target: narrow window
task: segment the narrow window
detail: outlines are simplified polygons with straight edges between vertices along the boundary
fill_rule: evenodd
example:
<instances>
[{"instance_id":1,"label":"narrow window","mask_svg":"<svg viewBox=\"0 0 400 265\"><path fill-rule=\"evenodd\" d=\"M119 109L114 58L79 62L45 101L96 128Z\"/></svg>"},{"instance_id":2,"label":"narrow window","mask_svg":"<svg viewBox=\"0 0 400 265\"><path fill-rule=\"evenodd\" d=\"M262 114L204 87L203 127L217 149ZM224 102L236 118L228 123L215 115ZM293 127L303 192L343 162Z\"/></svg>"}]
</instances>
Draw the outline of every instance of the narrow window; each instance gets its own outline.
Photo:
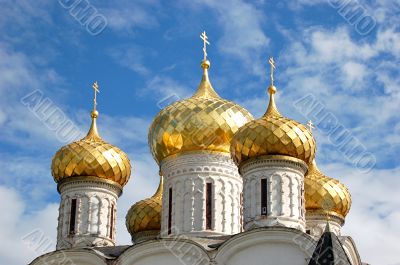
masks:
<instances>
[{"instance_id":1,"label":"narrow window","mask_svg":"<svg viewBox=\"0 0 400 265\"><path fill-rule=\"evenodd\" d=\"M71 202L71 211L70 215L69 230L69 234L75 234L75 230L76 216L77 203L77 199L72 199Z\"/></svg>"},{"instance_id":2,"label":"narrow window","mask_svg":"<svg viewBox=\"0 0 400 265\"><path fill-rule=\"evenodd\" d=\"M309 234L312 232L310 230L306 230L306 233Z\"/></svg>"},{"instance_id":3,"label":"narrow window","mask_svg":"<svg viewBox=\"0 0 400 265\"><path fill-rule=\"evenodd\" d=\"M168 234L171 234L172 226L172 188L169 188L169 192L168 209Z\"/></svg>"},{"instance_id":4,"label":"narrow window","mask_svg":"<svg viewBox=\"0 0 400 265\"><path fill-rule=\"evenodd\" d=\"M113 238L113 234L114 230L113 232L114 226L114 215L115 207L113 203L111 206L110 222L110 234L109 236L112 240Z\"/></svg>"},{"instance_id":5,"label":"narrow window","mask_svg":"<svg viewBox=\"0 0 400 265\"><path fill-rule=\"evenodd\" d=\"M261 179L261 215L267 215L267 183L267 179Z\"/></svg>"},{"instance_id":6,"label":"narrow window","mask_svg":"<svg viewBox=\"0 0 400 265\"><path fill-rule=\"evenodd\" d=\"M212 183L207 183L206 186L206 229L211 230L212 228Z\"/></svg>"}]
</instances>

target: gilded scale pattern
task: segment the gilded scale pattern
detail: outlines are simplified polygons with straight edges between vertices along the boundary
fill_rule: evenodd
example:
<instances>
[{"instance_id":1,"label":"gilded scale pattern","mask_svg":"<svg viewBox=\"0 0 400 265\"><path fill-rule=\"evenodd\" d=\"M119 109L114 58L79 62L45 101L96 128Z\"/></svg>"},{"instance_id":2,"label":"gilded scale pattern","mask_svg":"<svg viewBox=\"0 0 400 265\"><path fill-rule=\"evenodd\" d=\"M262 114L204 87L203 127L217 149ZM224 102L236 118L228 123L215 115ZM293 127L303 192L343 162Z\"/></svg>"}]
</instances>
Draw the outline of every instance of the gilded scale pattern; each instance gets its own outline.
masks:
<instances>
[{"instance_id":1,"label":"gilded scale pattern","mask_svg":"<svg viewBox=\"0 0 400 265\"><path fill-rule=\"evenodd\" d=\"M238 165L251 158L266 155L284 155L294 157L302 160L308 164L312 161L315 155L316 147L315 140L309 131L301 124L295 121L282 116L279 112L275 104L274 95L276 88L272 85L269 89L270 96L270 100L268 108L266 112L261 118L250 122L238 130L233 139L231 145L231 154L234 162Z\"/></svg>"},{"instance_id":2,"label":"gilded scale pattern","mask_svg":"<svg viewBox=\"0 0 400 265\"><path fill-rule=\"evenodd\" d=\"M148 140L154 158L159 163L166 157L182 152L203 150L214 151L229 153L230 146L230 142L235 132L242 126L253 119L252 115L246 110L240 106L230 101L220 98L213 88L208 77L208 70L210 63L206 60L202 62L203 76L196 93L191 98L176 102L161 111L155 118L149 130Z\"/></svg>"},{"instance_id":3,"label":"gilded scale pattern","mask_svg":"<svg viewBox=\"0 0 400 265\"><path fill-rule=\"evenodd\" d=\"M337 180L326 176L319 170L314 160L309 166L309 170L305 178L305 192L306 212L324 215L332 215L337 216L343 219L345 218L349 211L351 206L351 194L345 186Z\"/></svg>"},{"instance_id":4,"label":"gilded scale pattern","mask_svg":"<svg viewBox=\"0 0 400 265\"><path fill-rule=\"evenodd\" d=\"M131 167L129 159L125 153L118 148L104 141L98 134L96 123L96 119L98 115L98 111L92 111L92 124L87 136L78 141L69 144L58 150L53 158L51 168L53 176L56 182L72 177L85 176L89 176L112 181L123 187L128 181L131 173Z\"/></svg>"},{"instance_id":5,"label":"gilded scale pattern","mask_svg":"<svg viewBox=\"0 0 400 265\"><path fill-rule=\"evenodd\" d=\"M162 202L163 180L161 175L159 186L157 190L153 196L149 198L140 201L134 204L129 210L126 216L126 226L130 234L133 235L139 232L149 231L154 230L161 230L161 218Z\"/></svg>"}]
</instances>

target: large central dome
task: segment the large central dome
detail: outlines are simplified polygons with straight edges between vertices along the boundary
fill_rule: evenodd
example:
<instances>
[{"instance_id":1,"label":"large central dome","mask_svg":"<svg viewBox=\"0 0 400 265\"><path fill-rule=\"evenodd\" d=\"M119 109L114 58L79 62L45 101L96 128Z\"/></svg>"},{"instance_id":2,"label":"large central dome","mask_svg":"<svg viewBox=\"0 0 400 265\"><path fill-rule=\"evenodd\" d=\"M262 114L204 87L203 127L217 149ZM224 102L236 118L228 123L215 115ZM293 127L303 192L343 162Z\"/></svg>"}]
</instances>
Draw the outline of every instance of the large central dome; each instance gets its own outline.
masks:
<instances>
[{"instance_id":1,"label":"large central dome","mask_svg":"<svg viewBox=\"0 0 400 265\"><path fill-rule=\"evenodd\" d=\"M190 98L173 103L161 111L154 119L149 130L149 144L154 158L159 163L166 157L183 152L190 151L199 151L203 150L229 153L230 146L230 142L235 132L242 126L253 119L252 115L244 108L230 101L221 98L214 90L209 80L208 71L210 64L208 60L204 60L201 65L203 69L203 74L201 82L195 94Z\"/></svg>"}]
</instances>

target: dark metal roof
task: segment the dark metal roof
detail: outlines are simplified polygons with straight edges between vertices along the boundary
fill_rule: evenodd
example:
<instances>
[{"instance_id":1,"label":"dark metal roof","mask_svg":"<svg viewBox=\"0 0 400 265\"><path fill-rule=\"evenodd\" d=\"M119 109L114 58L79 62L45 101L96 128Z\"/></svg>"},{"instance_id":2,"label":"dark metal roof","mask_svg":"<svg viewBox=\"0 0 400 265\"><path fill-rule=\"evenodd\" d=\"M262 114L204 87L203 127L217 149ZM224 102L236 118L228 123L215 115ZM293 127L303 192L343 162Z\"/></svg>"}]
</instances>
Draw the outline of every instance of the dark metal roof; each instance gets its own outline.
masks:
<instances>
[{"instance_id":1,"label":"dark metal roof","mask_svg":"<svg viewBox=\"0 0 400 265\"><path fill-rule=\"evenodd\" d=\"M327 224L324 232L320 238L314 251L310 261L309 261L308 265L352 265L338 237L331 231L330 233L329 224Z\"/></svg>"}]
</instances>

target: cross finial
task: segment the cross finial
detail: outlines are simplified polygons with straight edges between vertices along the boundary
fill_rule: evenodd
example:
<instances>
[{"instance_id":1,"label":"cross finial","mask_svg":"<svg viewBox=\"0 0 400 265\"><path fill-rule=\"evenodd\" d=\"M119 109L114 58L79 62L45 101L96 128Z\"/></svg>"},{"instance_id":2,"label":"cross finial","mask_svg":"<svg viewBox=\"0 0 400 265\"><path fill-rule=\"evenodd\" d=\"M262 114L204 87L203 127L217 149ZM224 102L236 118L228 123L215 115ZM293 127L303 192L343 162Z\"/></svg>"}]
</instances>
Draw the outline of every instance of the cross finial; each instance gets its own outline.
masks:
<instances>
[{"instance_id":1,"label":"cross finial","mask_svg":"<svg viewBox=\"0 0 400 265\"><path fill-rule=\"evenodd\" d=\"M205 31L203 31L200 36L200 37L203 41L203 49L204 57L204 61L207 60L207 52L206 47L207 43L209 46L210 44L208 40L208 36L207 36Z\"/></svg>"},{"instance_id":2,"label":"cross finial","mask_svg":"<svg viewBox=\"0 0 400 265\"><path fill-rule=\"evenodd\" d=\"M274 57L270 57L268 63L269 61L270 66L271 66L270 70L271 86L274 86L274 69L276 68L274 59L272 58Z\"/></svg>"},{"instance_id":3,"label":"cross finial","mask_svg":"<svg viewBox=\"0 0 400 265\"><path fill-rule=\"evenodd\" d=\"M94 98L93 102L94 102L93 112L97 111L96 110L97 104L97 93L100 93L98 83L99 82L95 81L92 86L92 87L94 91Z\"/></svg>"},{"instance_id":4,"label":"cross finial","mask_svg":"<svg viewBox=\"0 0 400 265\"><path fill-rule=\"evenodd\" d=\"M315 130L315 127L312 121L310 119L307 123L307 126L310 132L311 134L314 128Z\"/></svg>"}]
</instances>

